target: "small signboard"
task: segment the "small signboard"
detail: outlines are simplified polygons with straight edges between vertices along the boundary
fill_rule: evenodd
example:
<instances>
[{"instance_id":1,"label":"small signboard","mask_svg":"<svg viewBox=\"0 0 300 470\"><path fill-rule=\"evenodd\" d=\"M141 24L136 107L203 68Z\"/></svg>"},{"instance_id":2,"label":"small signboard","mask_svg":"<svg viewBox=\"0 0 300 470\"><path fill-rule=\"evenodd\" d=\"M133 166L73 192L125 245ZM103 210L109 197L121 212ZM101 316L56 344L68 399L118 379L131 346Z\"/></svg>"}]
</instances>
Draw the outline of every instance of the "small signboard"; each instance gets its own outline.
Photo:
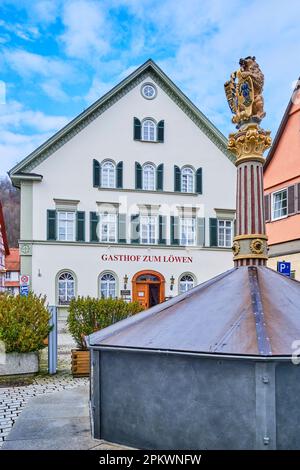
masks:
<instances>
[{"instance_id":1,"label":"small signboard","mask_svg":"<svg viewBox=\"0 0 300 470\"><path fill-rule=\"evenodd\" d=\"M291 262L279 261L277 263L277 271L282 274L289 277L291 276Z\"/></svg>"},{"instance_id":2,"label":"small signboard","mask_svg":"<svg viewBox=\"0 0 300 470\"><path fill-rule=\"evenodd\" d=\"M20 286L28 286L30 282L30 276L25 274L20 276Z\"/></svg>"},{"instance_id":3,"label":"small signboard","mask_svg":"<svg viewBox=\"0 0 300 470\"><path fill-rule=\"evenodd\" d=\"M23 296L28 296L29 292L29 286L27 285L21 285L20 288L20 295Z\"/></svg>"},{"instance_id":4,"label":"small signboard","mask_svg":"<svg viewBox=\"0 0 300 470\"><path fill-rule=\"evenodd\" d=\"M129 290L124 290L126 289L122 290L121 291L121 295L124 296L130 296L131 295L131 291Z\"/></svg>"}]
</instances>

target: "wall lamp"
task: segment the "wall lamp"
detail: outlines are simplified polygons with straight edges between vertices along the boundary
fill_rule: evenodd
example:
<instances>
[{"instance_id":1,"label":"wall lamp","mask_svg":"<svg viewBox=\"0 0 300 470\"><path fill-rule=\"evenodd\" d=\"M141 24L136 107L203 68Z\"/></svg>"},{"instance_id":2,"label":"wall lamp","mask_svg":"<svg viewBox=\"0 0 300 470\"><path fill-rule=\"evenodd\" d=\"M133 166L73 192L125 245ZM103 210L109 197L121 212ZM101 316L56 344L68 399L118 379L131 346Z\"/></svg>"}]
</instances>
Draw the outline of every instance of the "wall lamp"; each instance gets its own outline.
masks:
<instances>
[{"instance_id":1,"label":"wall lamp","mask_svg":"<svg viewBox=\"0 0 300 470\"><path fill-rule=\"evenodd\" d=\"M172 275L170 279L170 290L172 291L174 287L175 279L173 275Z\"/></svg>"},{"instance_id":2,"label":"wall lamp","mask_svg":"<svg viewBox=\"0 0 300 470\"><path fill-rule=\"evenodd\" d=\"M126 273L123 280L124 280L124 290L126 290L127 289L128 277Z\"/></svg>"}]
</instances>

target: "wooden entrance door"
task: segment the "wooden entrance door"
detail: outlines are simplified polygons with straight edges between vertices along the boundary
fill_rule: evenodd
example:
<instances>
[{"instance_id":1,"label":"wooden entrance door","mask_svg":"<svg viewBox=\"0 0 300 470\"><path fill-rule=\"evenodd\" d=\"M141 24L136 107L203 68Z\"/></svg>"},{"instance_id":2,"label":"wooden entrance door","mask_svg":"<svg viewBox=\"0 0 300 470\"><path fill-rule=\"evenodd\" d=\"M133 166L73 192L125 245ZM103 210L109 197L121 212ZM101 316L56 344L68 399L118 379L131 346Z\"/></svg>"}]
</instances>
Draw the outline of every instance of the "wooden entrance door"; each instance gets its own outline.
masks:
<instances>
[{"instance_id":1,"label":"wooden entrance door","mask_svg":"<svg viewBox=\"0 0 300 470\"><path fill-rule=\"evenodd\" d=\"M133 293L133 300L136 301L146 309L164 301L165 299L165 280L163 276L159 273L155 271L148 271L141 271L135 274L132 281L133 287L132 291Z\"/></svg>"},{"instance_id":2,"label":"wooden entrance door","mask_svg":"<svg viewBox=\"0 0 300 470\"><path fill-rule=\"evenodd\" d=\"M147 284L137 283L136 288L136 294L134 300L138 301L140 305L144 307L145 309L149 308L149 285Z\"/></svg>"}]
</instances>

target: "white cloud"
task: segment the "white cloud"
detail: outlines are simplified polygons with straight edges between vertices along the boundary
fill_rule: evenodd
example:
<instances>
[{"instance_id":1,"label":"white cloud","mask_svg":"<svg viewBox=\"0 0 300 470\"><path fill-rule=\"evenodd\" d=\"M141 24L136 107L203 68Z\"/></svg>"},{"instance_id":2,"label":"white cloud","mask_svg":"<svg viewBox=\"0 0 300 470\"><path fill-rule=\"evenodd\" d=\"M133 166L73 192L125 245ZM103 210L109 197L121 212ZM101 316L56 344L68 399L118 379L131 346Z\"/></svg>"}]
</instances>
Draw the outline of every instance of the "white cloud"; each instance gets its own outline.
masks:
<instances>
[{"instance_id":1,"label":"white cloud","mask_svg":"<svg viewBox=\"0 0 300 470\"><path fill-rule=\"evenodd\" d=\"M38 28L35 26L30 25L21 23L8 23L3 20L0 20L0 27L2 27L3 31L7 31L9 33L13 34L22 39L26 41L32 41L36 40L39 36L40 34Z\"/></svg>"},{"instance_id":2,"label":"white cloud","mask_svg":"<svg viewBox=\"0 0 300 470\"><path fill-rule=\"evenodd\" d=\"M41 87L42 89L46 94L48 96L55 101L66 102L69 98L67 94L63 89L59 81L54 78L48 80L41 83Z\"/></svg>"},{"instance_id":3,"label":"white cloud","mask_svg":"<svg viewBox=\"0 0 300 470\"><path fill-rule=\"evenodd\" d=\"M8 170L30 153L42 143L50 137L51 133L38 134L28 135L20 133L6 131L0 130L0 175L4 175Z\"/></svg>"},{"instance_id":4,"label":"white cloud","mask_svg":"<svg viewBox=\"0 0 300 470\"><path fill-rule=\"evenodd\" d=\"M22 77L29 77L34 75L38 75L42 77L65 77L73 74L74 68L62 59L55 58L29 52L20 49L10 50L6 49L3 53L4 58L12 69L19 73Z\"/></svg>"},{"instance_id":5,"label":"white cloud","mask_svg":"<svg viewBox=\"0 0 300 470\"><path fill-rule=\"evenodd\" d=\"M5 130L13 128L19 129L17 128L29 127L37 131L42 132L56 130L65 125L69 119L65 116L46 115L45 113L24 108L24 107L21 103L14 101L0 106L0 126Z\"/></svg>"},{"instance_id":6,"label":"white cloud","mask_svg":"<svg viewBox=\"0 0 300 470\"><path fill-rule=\"evenodd\" d=\"M61 2L54 0L44 0L42 1L35 1L34 3L30 2L30 8L34 10L34 15L39 22L45 23L49 24L55 21L59 14L59 7Z\"/></svg>"},{"instance_id":7,"label":"white cloud","mask_svg":"<svg viewBox=\"0 0 300 470\"><path fill-rule=\"evenodd\" d=\"M108 30L107 19L101 4L102 3L91 0L74 0L66 3L64 10L62 19L66 29L60 38L65 47L65 51L68 56L83 59L87 61L105 55L109 50L109 44L106 38Z\"/></svg>"},{"instance_id":8,"label":"white cloud","mask_svg":"<svg viewBox=\"0 0 300 470\"><path fill-rule=\"evenodd\" d=\"M84 98L87 103L87 104L91 104L97 100L101 97L113 87L116 84L112 82L104 82L99 79L96 76L93 80L91 85L87 93Z\"/></svg>"},{"instance_id":9,"label":"white cloud","mask_svg":"<svg viewBox=\"0 0 300 470\"><path fill-rule=\"evenodd\" d=\"M5 105L0 105L0 174L2 174L32 151L51 136L54 132L58 130L70 121L69 117L57 115L47 115L40 111L36 111L24 108L22 104L18 102L12 102Z\"/></svg>"}]
</instances>

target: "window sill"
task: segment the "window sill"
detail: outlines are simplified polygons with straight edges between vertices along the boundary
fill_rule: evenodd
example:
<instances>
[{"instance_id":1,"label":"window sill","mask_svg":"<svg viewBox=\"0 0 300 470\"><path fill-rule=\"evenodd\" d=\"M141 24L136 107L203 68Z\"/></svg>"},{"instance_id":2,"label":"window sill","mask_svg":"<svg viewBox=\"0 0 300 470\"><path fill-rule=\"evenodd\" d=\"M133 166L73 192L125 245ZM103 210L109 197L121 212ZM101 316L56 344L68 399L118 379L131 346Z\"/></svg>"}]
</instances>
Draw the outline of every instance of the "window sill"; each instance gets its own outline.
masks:
<instances>
[{"instance_id":1,"label":"window sill","mask_svg":"<svg viewBox=\"0 0 300 470\"><path fill-rule=\"evenodd\" d=\"M272 217L271 222L276 222L276 221L284 219L288 217L289 216L288 214L285 215L277 218L273 218ZM290 215L294 215L295 214L290 214Z\"/></svg>"},{"instance_id":2,"label":"window sill","mask_svg":"<svg viewBox=\"0 0 300 470\"><path fill-rule=\"evenodd\" d=\"M99 187L95 189L97 189L100 191L105 191L116 192L120 191L121 192L131 192L136 193L136 192L140 193L151 194L162 194L170 195L191 196L201 196L202 194L194 192L192 193L183 192L175 191L154 190L150 190L126 188L105 188ZM108 202L108 204L114 204L109 202ZM99 203L100 205L100 202L96 202Z\"/></svg>"},{"instance_id":3,"label":"window sill","mask_svg":"<svg viewBox=\"0 0 300 470\"><path fill-rule=\"evenodd\" d=\"M135 142L145 143L156 144L160 144L165 142L159 141L144 140L142 139L134 139Z\"/></svg>"}]
</instances>

